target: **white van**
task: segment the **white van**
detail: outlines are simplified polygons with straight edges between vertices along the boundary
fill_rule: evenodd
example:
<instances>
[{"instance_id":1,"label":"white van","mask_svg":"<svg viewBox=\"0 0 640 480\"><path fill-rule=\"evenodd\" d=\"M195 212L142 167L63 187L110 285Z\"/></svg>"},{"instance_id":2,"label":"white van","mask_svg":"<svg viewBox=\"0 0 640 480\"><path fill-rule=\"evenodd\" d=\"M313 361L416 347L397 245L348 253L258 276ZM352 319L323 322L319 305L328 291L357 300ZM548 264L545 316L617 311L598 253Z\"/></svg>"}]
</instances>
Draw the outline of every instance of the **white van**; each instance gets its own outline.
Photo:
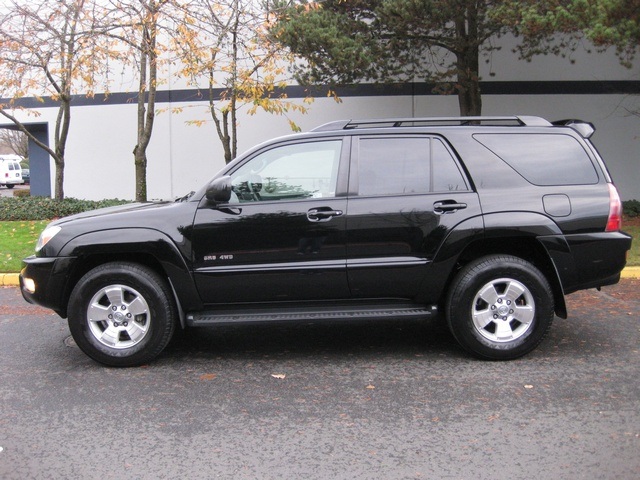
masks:
<instances>
[{"instance_id":1,"label":"white van","mask_svg":"<svg viewBox=\"0 0 640 480\"><path fill-rule=\"evenodd\" d=\"M0 155L0 186L5 186L10 189L14 187L17 184L23 184L22 171L20 164L22 157L15 155Z\"/></svg>"}]
</instances>

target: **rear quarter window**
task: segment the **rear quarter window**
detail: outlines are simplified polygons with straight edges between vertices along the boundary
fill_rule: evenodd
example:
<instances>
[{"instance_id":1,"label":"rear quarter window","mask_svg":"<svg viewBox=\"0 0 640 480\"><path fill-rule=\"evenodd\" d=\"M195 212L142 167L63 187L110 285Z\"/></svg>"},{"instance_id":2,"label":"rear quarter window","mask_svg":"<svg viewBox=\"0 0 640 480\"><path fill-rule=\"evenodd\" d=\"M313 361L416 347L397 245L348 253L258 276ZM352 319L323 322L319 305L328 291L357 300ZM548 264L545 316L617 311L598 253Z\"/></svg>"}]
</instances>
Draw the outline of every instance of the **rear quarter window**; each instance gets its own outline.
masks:
<instances>
[{"instance_id":1,"label":"rear quarter window","mask_svg":"<svg viewBox=\"0 0 640 480\"><path fill-rule=\"evenodd\" d=\"M475 134L474 139L499 157L532 184L542 186L567 185L581 185L598 183L599 177L591 160L584 148L573 136L561 134Z\"/></svg>"}]
</instances>

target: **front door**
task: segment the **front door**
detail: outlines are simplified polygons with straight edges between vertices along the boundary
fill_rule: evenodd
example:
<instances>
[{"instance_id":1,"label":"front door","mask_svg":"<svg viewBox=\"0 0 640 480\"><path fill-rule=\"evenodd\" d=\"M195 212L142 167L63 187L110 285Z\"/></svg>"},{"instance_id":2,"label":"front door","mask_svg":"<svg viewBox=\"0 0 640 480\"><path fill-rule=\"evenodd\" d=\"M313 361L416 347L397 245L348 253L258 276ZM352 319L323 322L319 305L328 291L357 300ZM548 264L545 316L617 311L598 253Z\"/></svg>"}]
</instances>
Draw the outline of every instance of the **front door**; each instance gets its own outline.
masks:
<instances>
[{"instance_id":1,"label":"front door","mask_svg":"<svg viewBox=\"0 0 640 480\"><path fill-rule=\"evenodd\" d=\"M342 161L342 139L330 139L325 141L297 142L268 147L256 153L229 173L233 186L232 199L228 204L211 206L203 204L196 213L193 232L193 243L195 278L201 297L206 304L245 302L296 301L348 298L349 292L346 275L346 242L345 238L346 194L340 192L341 165L349 167Z\"/></svg>"}]
</instances>

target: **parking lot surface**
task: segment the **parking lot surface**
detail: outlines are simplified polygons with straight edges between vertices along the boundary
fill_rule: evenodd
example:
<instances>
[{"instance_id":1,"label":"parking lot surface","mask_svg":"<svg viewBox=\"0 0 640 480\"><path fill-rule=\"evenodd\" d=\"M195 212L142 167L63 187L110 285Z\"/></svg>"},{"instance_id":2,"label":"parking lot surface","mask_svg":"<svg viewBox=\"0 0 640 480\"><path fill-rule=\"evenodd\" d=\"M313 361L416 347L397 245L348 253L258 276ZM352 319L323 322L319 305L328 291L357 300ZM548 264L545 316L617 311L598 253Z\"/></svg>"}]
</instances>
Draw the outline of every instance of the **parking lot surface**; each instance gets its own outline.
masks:
<instances>
[{"instance_id":1,"label":"parking lot surface","mask_svg":"<svg viewBox=\"0 0 640 480\"><path fill-rule=\"evenodd\" d=\"M0 197L10 197L14 196L14 192L18 190L20 190L29 189L29 185L17 185L13 187L15 188L10 189L6 187L0 187Z\"/></svg>"},{"instance_id":2,"label":"parking lot surface","mask_svg":"<svg viewBox=\"0 0 640 480\"><path fill-rule=\"evenodd\" d=\"M272 479L626 479L640 478L640 280L626 279L616 286L569 295L569 320L556 319L548 338L530 356L511 362L477 361L461 351L441 321L221 327L191 331L175 340L157 361L141 368L117 369L103 367L86 357L70 340L66 322L51 312L25 303L16 287L0 288L0 478L168 479L173 478Z\"/></svg>"}]
</instances>

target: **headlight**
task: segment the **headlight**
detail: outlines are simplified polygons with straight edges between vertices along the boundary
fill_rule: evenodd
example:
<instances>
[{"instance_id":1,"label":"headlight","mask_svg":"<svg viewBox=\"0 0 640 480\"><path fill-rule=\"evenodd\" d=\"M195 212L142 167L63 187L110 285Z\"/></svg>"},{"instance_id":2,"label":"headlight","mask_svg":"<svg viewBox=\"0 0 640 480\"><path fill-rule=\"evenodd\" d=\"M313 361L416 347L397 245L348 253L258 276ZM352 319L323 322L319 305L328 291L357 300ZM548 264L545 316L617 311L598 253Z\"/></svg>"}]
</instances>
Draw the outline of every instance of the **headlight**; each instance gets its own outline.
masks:
<instances>
[{"instance_id":1,"label":"headlight","mask_svg":"<svg viewBox=\"0 0 640 480\"><path fill-rule=\"evenodd\" d=\"M59 233L62 227L56 226L47 226L40 236L36 245L35 251L38 252L58 233Z\"/></svg>"}]
</instances>

